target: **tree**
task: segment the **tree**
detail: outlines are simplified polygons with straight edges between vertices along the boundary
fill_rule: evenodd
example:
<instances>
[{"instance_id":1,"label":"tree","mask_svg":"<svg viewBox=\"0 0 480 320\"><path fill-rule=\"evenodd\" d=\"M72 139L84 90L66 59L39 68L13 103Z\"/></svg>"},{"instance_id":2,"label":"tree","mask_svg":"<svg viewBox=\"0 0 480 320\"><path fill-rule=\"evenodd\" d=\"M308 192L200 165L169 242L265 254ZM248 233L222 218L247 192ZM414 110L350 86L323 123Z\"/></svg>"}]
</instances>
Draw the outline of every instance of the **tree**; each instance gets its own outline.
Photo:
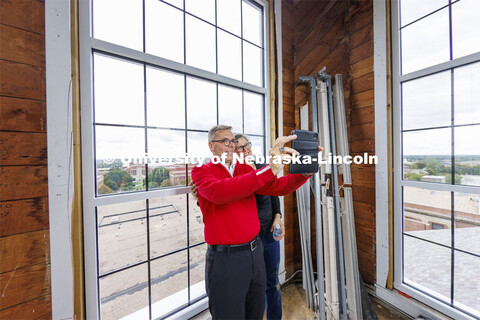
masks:
<instances>
[{"instance_id":1,"label":"tree","mask_svg":"<svg viewBox=\"0 0 480 320\"><path fill-rule=\"evenodd\" d=\"M405 174L405 176L408 180L415 181L421 181L422 176L425 176L421 174L417 174L412 172L409 172Z\"/></svg>"},{"instance_id":2,"label":"tree","mask_svg":"<svg viewBox=\"0 0 480 320\"><path fill-rule=\"evenodd\" d=\"M104 180L104 184L108 186L110 188L115 191L121 187L130 183L134 180L133 179L127 172L120 170L112 170L114 171L110 171L105 175Z\"/></svg>"},{"instance_id":3,"label":"tree","mask_svg":"<svg viewBox=\"0 0 480 320\"><path fill-rule=\"evenodd\" d=\"M165 181L164 179L160 185L160 187L168 187L173 185L170 179L165 179Z\"/></svg>"},{"instance_id":4,"label":"tree","mask_svg":"<svg viewBox=\"0 0 480 320\"><path fill-rule=\"evenodd\" d=\"M164 167L158 167L153 169L151 173L148 174L149 188L152 188L151 183L155 182L158 186L165 180L169 178L169 170Z\"/></svg>"},{"instance_id":5,"label":"tree","mask_svg":"<svg viewBox=\"0 0 480 320\"><path fill-rule=\"evenodd\" d=\"M426 167L428 165L424 162L415 162L417 163L413 163L410 167L412 169L422 169Z\"/></svg>"},{"instance_id":6,"label":"tree","mask_svg":"<svg viewBox=\"0 0 480 320\"><path fill-rule=\"evenodd\" d=\"M111 188L104 184L102 184L98 189L98 194L108 194L113 193L113 190Z\"/></svg>"}]
</instances>

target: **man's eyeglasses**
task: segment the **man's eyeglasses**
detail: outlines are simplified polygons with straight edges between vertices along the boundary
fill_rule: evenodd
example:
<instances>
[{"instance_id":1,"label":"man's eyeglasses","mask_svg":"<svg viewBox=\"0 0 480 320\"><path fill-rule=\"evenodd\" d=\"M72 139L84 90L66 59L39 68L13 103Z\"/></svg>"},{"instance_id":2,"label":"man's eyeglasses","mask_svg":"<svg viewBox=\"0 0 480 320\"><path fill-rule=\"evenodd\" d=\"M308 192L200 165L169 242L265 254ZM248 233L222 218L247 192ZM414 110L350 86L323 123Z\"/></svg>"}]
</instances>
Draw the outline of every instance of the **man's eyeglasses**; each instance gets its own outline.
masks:
<instances>
[{"instance_id":1,"label":"man's eyeglasses","mask_svg":"<svg viewBox=\"0 0 480 320\"><path fill-rule=\"evenodd\" d=\"M221 142L224 146L229 147L231 144L232 143L234 144L234 148L238 143L238 140L235 139L231 140L227 138L225 138L221 140L211 140L211 142Z\"/></svg>"},{"instance_id":2,"label":"man's eyeglasses","mask_svg":"<svg viewBox=\"0 0 480 320\"><path fill-rule=\"evenodd\" d=\"M238 146L234 149L238 152L243 152L247 149L251 149L252 145L251 141L246 144L241 146Z\"/></svg>"}]
</instances>

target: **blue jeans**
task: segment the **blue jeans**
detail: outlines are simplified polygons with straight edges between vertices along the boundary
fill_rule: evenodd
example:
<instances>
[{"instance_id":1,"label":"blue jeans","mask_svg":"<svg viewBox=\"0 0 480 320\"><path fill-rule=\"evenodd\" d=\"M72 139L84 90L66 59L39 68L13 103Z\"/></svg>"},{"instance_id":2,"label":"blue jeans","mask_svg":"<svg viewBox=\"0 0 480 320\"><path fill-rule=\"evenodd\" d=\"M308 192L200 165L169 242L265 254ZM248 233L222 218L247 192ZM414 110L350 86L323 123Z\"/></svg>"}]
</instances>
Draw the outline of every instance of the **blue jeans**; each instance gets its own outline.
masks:
<instances>
[{"instance_id":1,"label":"blue jeans","mask_svg":"<svg viewBox=\"0 0 480 320\"><path fill-rule=\"evenodd\" d=\"M281 291L280 290L280 285L278 277L280 257L280 246L279 241L274 241L272 232L270 232L265 236L261 238L264 246L264 256L267 278L266 295L266 309L267 319L282 319Z\"/></svg>"}]
</instances>

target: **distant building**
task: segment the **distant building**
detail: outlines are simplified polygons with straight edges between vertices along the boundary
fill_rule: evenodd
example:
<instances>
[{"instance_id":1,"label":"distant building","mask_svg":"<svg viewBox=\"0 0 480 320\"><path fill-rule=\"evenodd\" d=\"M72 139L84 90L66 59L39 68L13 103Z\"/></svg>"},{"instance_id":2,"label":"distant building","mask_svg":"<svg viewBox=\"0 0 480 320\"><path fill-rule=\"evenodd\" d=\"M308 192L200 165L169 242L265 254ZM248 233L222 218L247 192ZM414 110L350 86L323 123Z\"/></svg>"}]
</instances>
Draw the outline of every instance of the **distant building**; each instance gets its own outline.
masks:
<instances>
[{"instance_id":1,"label":"distant building","mask_svg":"<svg viewBox=\"0 0 480 320\"><path fill-rule=\"evenodd\" d=\"M128 165L123 167L122 170L126 171L134 180L135 181L142 181L146 176L146 166L145 164L135 163L132 162ZM150 166L148 169L148 173L151 173L152 169Z\"/></svg>"}]
</instances>

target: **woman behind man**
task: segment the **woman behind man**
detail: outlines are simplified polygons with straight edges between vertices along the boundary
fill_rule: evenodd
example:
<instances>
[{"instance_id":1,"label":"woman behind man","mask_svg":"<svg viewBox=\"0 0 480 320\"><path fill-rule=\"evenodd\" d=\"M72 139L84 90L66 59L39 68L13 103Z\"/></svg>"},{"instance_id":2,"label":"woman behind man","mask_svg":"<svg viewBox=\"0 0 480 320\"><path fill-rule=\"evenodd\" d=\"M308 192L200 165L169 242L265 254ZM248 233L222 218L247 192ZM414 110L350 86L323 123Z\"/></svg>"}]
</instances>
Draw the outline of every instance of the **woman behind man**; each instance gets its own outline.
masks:
<instances>
[{"instance_id":1,"label":"woman behind man","mask_svg":"<svg viewBox=\"0 0 480 320\"><path fill-rule=\"evenodd\" d=\"M282 313L281 298L280 289L280 285L278 277L280 257L280 243L273 238L273 226L277 223L282 227L282 233L277 240L281 240L285 234L284 227L281 218L279 197L273 196L268 196L255 194L261 230L260 234L264 247L264 257L267 277L266 298L267 319L282 319ZM234 138L239 141L235 151L239 154L243 153L244 157L252 155L252 145L248 137L242 134L236 134ZM254 169L262 168L266 164L251 164Z\"/></svg>"},{"instance_id":2,"label":"woman behind man","mask_svg":"<svg viewBox=\"0 0 480 320\"><path fill-rule=\"evenodd\" d=\"M280 289L280 285L278 277L280 257L280 243L273 238L273 231L274 225L278 223L282 229L282 234L276 239L281 240L284 236L285 232L283 224L281 220L280 205L278 197L261 195L255 194L258 214L261 227L260 234L264 247L264 258L267 276L266 297L266 303L267 319L282 319L282 313L281 298ZM238 140L238 144L235 149L236 154L243 154L244 157L252 155L252 145L249 138L242 134L236 134L234 139ZM197 197L197 192L195 184L190 184L192 196ZM261 169L266 164L250 164L255 169Z\"/></svg>"}]
</instances>

